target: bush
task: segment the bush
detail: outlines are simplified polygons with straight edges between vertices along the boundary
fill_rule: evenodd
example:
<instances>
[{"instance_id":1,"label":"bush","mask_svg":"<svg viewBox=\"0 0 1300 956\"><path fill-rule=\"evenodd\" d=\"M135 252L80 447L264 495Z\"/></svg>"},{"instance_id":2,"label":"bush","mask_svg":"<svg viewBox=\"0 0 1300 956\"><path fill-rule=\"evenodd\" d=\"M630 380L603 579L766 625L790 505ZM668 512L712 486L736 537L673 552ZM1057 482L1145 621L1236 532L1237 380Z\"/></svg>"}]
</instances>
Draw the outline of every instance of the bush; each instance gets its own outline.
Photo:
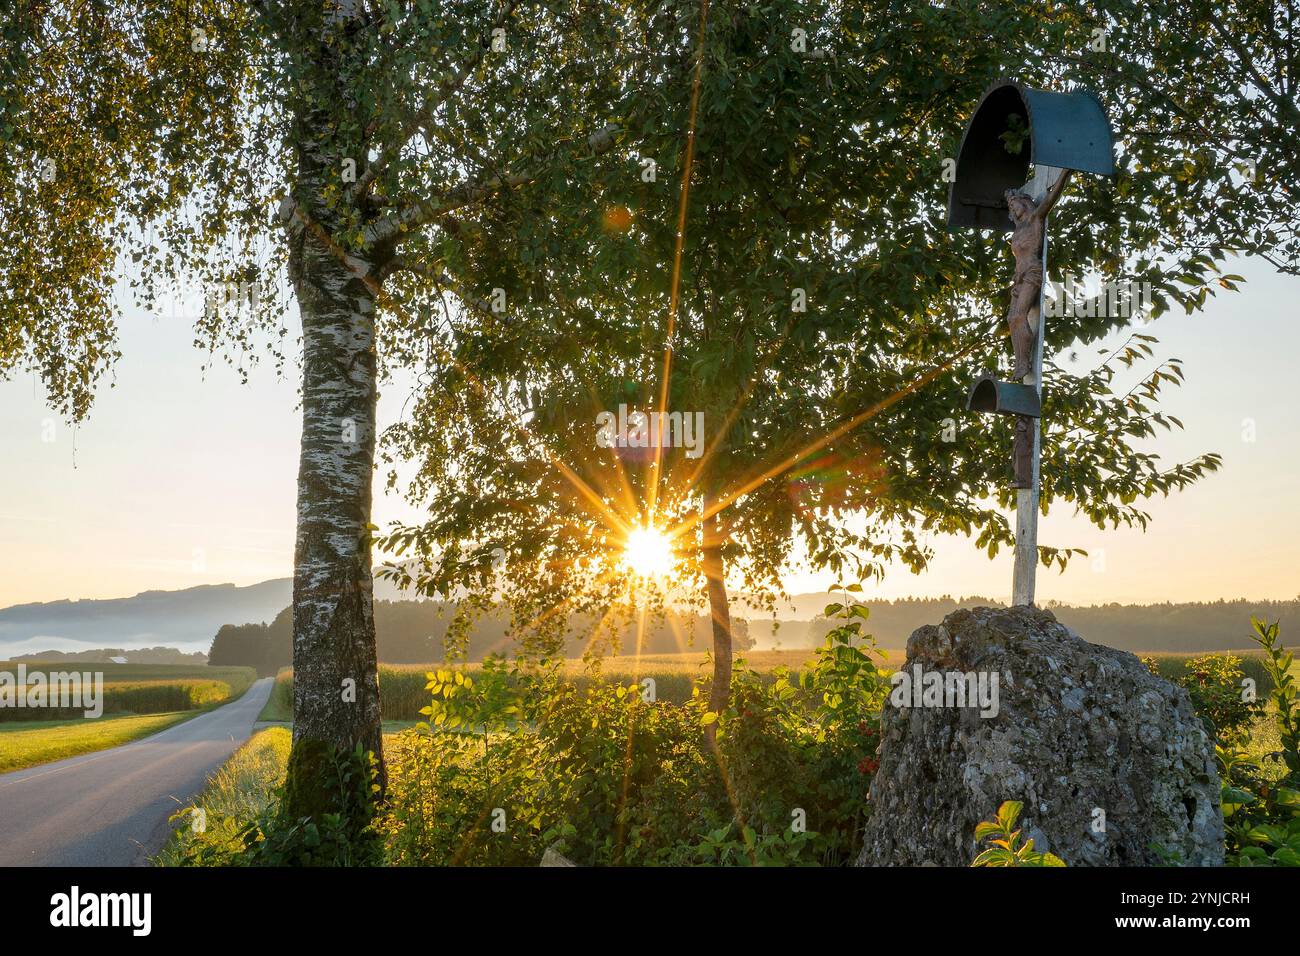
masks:
<instances>
[{"instance_id":1,"label":"bush","mask_svg":"<svg viewBox=\"0 0 1300 956\"><path fill-rule=\"evenodd\" d=\"M593 682L580 686L563 678L558 665L531 671L490 659L477 674L445 668L428 674L428 722L403 735L389 762L388 807L380 822L391 861L408 865L534 865L552 844L579 865L790 864L844 864L854 859L859 843L877 741L876 723L887 685L869 658L859 627L867 612L833 607L846 620L829 634L813 666L799 673L758 674L737 660L731 706L721 715L705 711L702 679L684 704L648 699L639 683Z\"/></svg>"},{"instance_id":2,"label":"bush","mask_svg":"<svg viewBox=\"0 0 1300 956\"><path fill-rule=\"evenodd\" d=\"M1148 669L1187 690L1195 711L1205 724L1212 737L1239 740L1247 736L1252 725L1265 711L1264 693L1274 685L1264 660L1252 657L1249 676L1242 658L1231 653L1203 655L1188 659L1176 659L1168 663L1148 657L1143 659Z\"/></svg>"},{"instance_id":3,"label":"bush","mask_svg":"<svg viewBox=\"0 0 1300 956\"><path fill-rule=\"evenodd\" d=\"M1300 866L1300 702L1294 677L1289 673L1295 656L1280 645L1278 625L1252 619L1256 641L1261 645L1273 690L1270 695L1281 749L1258 757L1243 751L1239 735L1221 736L1216 751L1221 770L1222 790L1221 800L1225 821L1227 863L1240 866ZM1265 772L1270 764L1281 776L1275 780Z\"/></svg>"}]
</instances>

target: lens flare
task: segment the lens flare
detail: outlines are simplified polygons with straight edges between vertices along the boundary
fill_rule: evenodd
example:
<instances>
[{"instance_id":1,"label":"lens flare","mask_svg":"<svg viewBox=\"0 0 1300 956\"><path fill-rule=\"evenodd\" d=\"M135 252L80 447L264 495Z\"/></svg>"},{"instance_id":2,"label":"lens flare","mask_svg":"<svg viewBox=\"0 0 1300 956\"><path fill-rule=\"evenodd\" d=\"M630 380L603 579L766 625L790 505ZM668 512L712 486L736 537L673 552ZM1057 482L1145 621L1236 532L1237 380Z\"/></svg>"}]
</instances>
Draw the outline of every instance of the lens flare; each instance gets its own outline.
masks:
<instances>
[{"instance_id":1,"label":"lens flare","mask_svg":"<svg viewBox=\"0 0 1300 956\"><path fill-rule=\"evenodd\" d=\"M634 528L628 533L623 556L624 567L634 575L646 578L664 578L672 571L673 559L671 543L667 536L655 527L644 526Z\"/></svg>"}]
</instances>

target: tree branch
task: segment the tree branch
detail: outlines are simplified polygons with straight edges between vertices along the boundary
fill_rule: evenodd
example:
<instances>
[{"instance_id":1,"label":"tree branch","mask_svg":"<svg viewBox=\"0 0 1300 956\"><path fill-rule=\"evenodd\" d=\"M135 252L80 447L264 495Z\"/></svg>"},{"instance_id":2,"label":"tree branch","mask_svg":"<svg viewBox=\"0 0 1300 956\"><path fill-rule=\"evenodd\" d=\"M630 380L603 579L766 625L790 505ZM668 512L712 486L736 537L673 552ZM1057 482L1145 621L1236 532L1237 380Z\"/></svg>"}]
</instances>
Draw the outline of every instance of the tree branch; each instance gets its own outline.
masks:
<instances>
[{"instance_id":1,"label":"tree branch","mask_svg":"<svg viewBox=\"0 0 1300 956\"><path fill-rule=\"evenodd\" d=\"M1279 120L1282 114L1289 115L1293 123L1300 124L1300 108L1288 98L1278 93L1256 67L1253 58L1239 40L1223 29L1217 17L1210 17L1210 24L1223 41L1236 55L1241 66L1248 74L1264 95L1273 103L1279 114Z\"/></svg>"},{"instance_id":2,"label":"tree branch","mask_svg":"<svg viewBox=\"0 0 1300 956\"><path fill-rule=\"evenodd\" d=\"M468 293L460 283L448 274L424 263L408 261L399 257L393 260L389 268L389 273L398 272L407 272L429 280L439 287L439 291L445 286L453 291L461 302L490 317L496 317L489 303Z\"/></svg>"},{"instance_id":3,"label":"tree branch","mask_svg":"<svg viewBox=\"0 0 1300 956\"><path fill-rule=\"evenodd\" d=\"M388 241L399 241L402 235L497 193L533 182L544 170L544 166L525 173L495 175L485 180L476 180L456 187L440 198L429 200L414 200L395 212L377 220L366 228L364 234L367 246ZM588 145L598 154L608 151L613 145L619 127L610 125L588 137Z\"/></svg>"},{"instance_id":4,"label":"tree branch","mask_svg":"<svg viewBox=\"0 0 1300 956\"><path fill-rule=\"evenodd\" d=\"M433 124L433 112L459 90L482 60L485 52L489 47L492 31L502 26L522 0L506 0L500 12L487 31L487 41L481 43L472 55L464 60L456 71L439 85L439 91L433 98L422 103L394 141L381 151L374 161L369 163L353 187L354 196L362 196L379 174L387 167L406 145L415 132Z\"/></svg>"}]
</instances>

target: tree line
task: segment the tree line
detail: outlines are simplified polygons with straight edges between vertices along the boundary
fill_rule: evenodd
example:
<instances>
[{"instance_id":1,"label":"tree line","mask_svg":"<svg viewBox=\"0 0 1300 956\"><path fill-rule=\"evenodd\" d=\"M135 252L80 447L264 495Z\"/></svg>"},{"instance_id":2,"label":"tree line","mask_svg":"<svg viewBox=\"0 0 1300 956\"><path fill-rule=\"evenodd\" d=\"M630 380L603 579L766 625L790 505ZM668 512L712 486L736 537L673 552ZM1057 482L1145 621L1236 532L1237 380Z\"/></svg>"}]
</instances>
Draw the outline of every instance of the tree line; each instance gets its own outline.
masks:
<instances>
[{"instance_id":1,"label":"tree line","mask_svg":"<svg viewBox=\"0 0 1300 956\"><path fill-rule=\"evenodd\" d=\"M1086 641L1136 653L1155 652L1193 653L1253 647L1249 623L1253 618L1280 622L1284 630L1290 620L1300 627L1300 600L1258 601L1238 599L1229 601L1171 603L1139 605L1113 603L1079 607L1049 601L1045 607ZM943 597L864 602L871 612L864 630L871 633L883 648L902 649L911 633L923 625L935 623L959 607L997 606L1000 602L981 597ZM820 615L812 619L780 621L775 627L771 619L749 620L749 633L755 647L791 649L816 646L835 624Z\"/></svg>"},{"instance_id":2,"label":"tree line","mask_svg":"<svg viewBox=\"0 0 1300 956\"><path fill-rule=\"evenodd\" d=\"M1193 653L1251 647L1247 623L1254 617L1300 628L1300 599L1272 601L1233 600L1139 605L1115 603L1078 607L1049 601L1046 607L1063 623L1091 642L1137 653L1154 652ZM379 601L375 607L378 660L392 665L441 662L453 648L467 661L480 661L489 654L512 655L517 649L508 609L498 604L479 616L458 646L446 641L456 612L453 603L430 601ZM221 626L207 655L210 666L252 666L264 677L292 664L292 615L288 607L271 622ZM871 612L865 631L871 633L883 649L902 649L913 630L937 621L958 608L999 605L988 597L941 597L862 602ZM836 622L820 615L810 619L735 618L733 625L735 651L817 647ZM640 653L661 654L708 649L711 629L704 616L674 613L660 619L648 619ZM570 632L561 651L565 657L579 657L587 652L630 655L637 652L637 623L628 621L594 641L590 639L596 623L589 619L570 621Z\"/></svg>"},{"instance_id":3,"label":"tree line","mask_svg":"<svg viewBox=\"0 0 1300 956\"><path fill-rule=\"evenodd\" d=\"M513 655L517 649L509 609L502 605L490 607L469 624L464 634L454 634L457 605L440 601L379 601L374 604L378 660L391 664L422 664L445 660L450 652L468 661L480 661L490 654ZM625 620L602 628L588 615L569 622L570 630L560 653L575 658L590 652L601 656L638 653L659 654L705 649L710 643L710 623L702 616L670 611L661 616L647 615L642 632L636 620ZM209 666L252 666L262 676L273 676L280 668L292 665L292 608L285 608L271 623L224 624L215 635L208 657ZM738 619L733 630L736 649L742 651L751 647L747 622Z\"/></svg>"}]
</instances>

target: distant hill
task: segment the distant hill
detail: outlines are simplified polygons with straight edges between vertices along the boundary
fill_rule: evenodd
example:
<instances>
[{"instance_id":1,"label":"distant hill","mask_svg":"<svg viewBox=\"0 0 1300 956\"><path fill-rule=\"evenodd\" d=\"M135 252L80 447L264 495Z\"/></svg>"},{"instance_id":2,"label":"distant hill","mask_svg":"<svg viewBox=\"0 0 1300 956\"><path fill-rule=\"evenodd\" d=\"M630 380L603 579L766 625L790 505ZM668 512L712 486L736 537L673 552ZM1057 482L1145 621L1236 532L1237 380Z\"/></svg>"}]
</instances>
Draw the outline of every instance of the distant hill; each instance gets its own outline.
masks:
<instances>
[{"instance_id":1,"label":"distant hill","mask_svg":"<svg viewBox=\"0 0 1300 956\"><path fill-rule=\"evenodd\" d=\"M0 658L51 650L70 652L108 647L130 650L165 644L190 652L206 652L218 628L229 623L270 622L291 600L291 581L285 577L246 587L229 584L205 585L177 591L147 591L128 598L101 600L71 600L19 605L0 610Z\"/></svg>"},{"instance_id":2,"label":"distant hill","mask_svg":"<svg viewBox=\"0 0 1300 956\"><path fill-rule=\"evenodd\" d=\"M112 663L121 663L147 665L206 665L207 656L200 652L186 653L176 648L159 646L129 650L121 648L99 648L81 651L64 652L55 650L43 650L24 655L15 655L8 659L14 662Z\"/></svg>"}]
</instances>

